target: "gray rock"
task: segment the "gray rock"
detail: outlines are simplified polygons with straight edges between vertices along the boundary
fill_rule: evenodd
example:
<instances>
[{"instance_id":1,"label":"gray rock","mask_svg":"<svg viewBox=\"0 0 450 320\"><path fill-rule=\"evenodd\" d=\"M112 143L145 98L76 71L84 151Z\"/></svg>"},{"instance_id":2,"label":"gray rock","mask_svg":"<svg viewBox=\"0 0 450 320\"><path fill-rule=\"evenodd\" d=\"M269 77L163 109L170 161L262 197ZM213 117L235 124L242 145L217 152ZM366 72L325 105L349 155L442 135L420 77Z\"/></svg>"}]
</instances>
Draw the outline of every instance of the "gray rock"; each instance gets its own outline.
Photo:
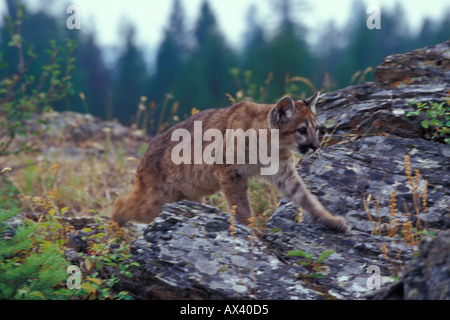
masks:
<instances>
[{"instance_id":1,"label":"gray rock","mask_svg":"<svg viewBox=\"0 0 450 320\"><path fill-rule=\"evenodd\" d=\"M111 142L120 141L127 153L136 156L138 147L144 141L148 142L148 138L143 131L130 128L113 121L105 121L88 114L83 114L68 111L64 112L52 112L32 115L26 124L30 131L39 131L43 133L33 140L33 148L41 150L44 155L51 157L57 156L69 159L82 159L82 156L86 153L93 156L109 152ZM65 146L61 141L61 137L64 137L64 141L69 141L71 145ZM29 137L18 137L18 141L28 141ZM58 144L59 148L51 147Z\"/></svg>"},{"instance_id":2,"label":"gray rock","mask_svg":"<svg viewBox=\"0 0 450 320\"><path fill-rule=\"evenodd\" d=\"M375 76L377 83L367 83L350 87L323 95L318 105L319 119L324 126L328 141L325 145L322 156L303 161L300 173L322 202L334 213L345 215L356 229L368 232L370 228L362 201L369 196L379 202L380 210L377 214L381 215L383 224L388 222L387 211L390 194L396 189L397 208L404 213L410 213L414 225L418 217L421 224L431 228L446 229L450 227L450 197L447 192L450 188L450 145L429 141L430 132L421 127L421 121L425 119L423 114L416 117L407 117L408 112L415 108L410 105L413 101L425 103L432 101L438 103L447 103L450 84L444 76L450 69L450 41L421 49L406 54L390 56L376 69ZM405 155L410 157L412 175L416 169L420 171L419 192L427 184L427 193L426 210L421 206L418 216L412 198L412 187L405 173ZM408 86L398 84L400 80L408 82Z\"/></svg>"},{"instance_id":3,"label":"gray rock","mask_svg":"<svg viewBox=\"0 0 450 320\"><path fill-rule=\"evenodd\" d=\"M187 201L177 203L165 205L161 214L132 245L133 260L145 267L136 269L133 277L139 284L135 293L138 297L148 299L268 299L319 299L324 296L295 279L300 271L300 267L283 264L278 257L267 249L265 244L255 236L251 229L239 223L235 223L235 235L231 234L230 214L221 212L216 208Z\"/></svg>"},{"instance_id":4,"label":"gray rock","mask_svg":"<svg viewBox=\"0 0 450 320\"><path fill-rule=\"evenodd\" d=\"M442 82L442 80L448 79L448 72L450 68L450 40L443 43L416 50L409 53L393 55L386 58L383 61L375 70L375 79L377 83L404 83L408 84L417 83L425 83Z\"/></svg>"},{"instance_id":5,"label":"gray rock","mask_svg":"<svg viewBox=\"0 0 450 320\"><path fill-rule=\"evenodd\" d=\"M121 286L142 299L365 299L385 290L395 292L400 285L389 286L393 280L392 275L398 276L417 251L419 246L397 233L391 237L386 236L386 226L402 226L408 223L417 229L436 232L450 228L450 145L429 141L430 133L422 128L421 121L425 118L405 116L413 109L411 102L446 102L450 88L448 80L450 45L449 41L442 44L386 58L376 70L376 83L368 83L350 87L323 95L317 105L319 118L327 135L321 154L300 161L299 172L309 188L333 214L345 216L352 229L348 235L333 232L311 222L306 213L302 222L297 224L298 210L287 199L283 199L269 222L265 233L259 238L247 227L235 222L235 234L231 235L230 222L231 216L215 208L187 201L166 205L160 215L133 244L131 262L138 262L140 266L133 269L133 279L123 279ZM448 236L448 231L438 238L420 245L420 257L405 269L401 284L401 298L424 299L448 299L449 259ZM412 175L418 170L420 175L412 180L406 174L405 156L409 156ZM389 208L391 196L394 190L397 213L393 213ZM374 235L372 230L381 231L381 235ZM390 298L390 293L376 297ZM331 254L321 262L324 253Z\"/></svg>"},{"instance_id":6,"label":"gray rock","mask_svg":"<svg viewBox=\"0 0 450 320\"><path fill-rule=\"evenodd\" d=\"M349 235L335 233L309 222L293 223L298 210L286 201L274 214L262 239L257 238L251 229L237 222L235 224L235 235L231 233L230 215L212 207L187 201L177 203L165 205L161 214L132 245L133 260L142 266L133 270L133 279L128 280L128 290L133 291L136 297L143 299L272 299L280 300L301 299L359 299L372 290L367 284L370 274L366 273L369 266L374 265L379 267L382 286L393 281L389 274L392 263L402 263L411 256L411 249L393 240L354 231ZM288 251L301 250L309 254L310 258L288 257ZM333 250L332 254L322 262L318 262L320 255L327 250ZM383 243L391 253L388 262L381 250Z\"/></svg>"},{"instance_id":7,"label":"gray rock","mask_svg":"<svg viewBox=\"0 0 450 320\"><path fill-rule=\"evenodd\" d=\"M450 196L447 191L450 187L450 160L448 156L449 146L419 139L402 138L392 135L388 136L372 136L362 137L354 141L345 141L326 148L321 157L316 157L303 162L299 172L312 191L332 213L344 215L355 228L361 231L370 232L371 226L364 208L364 200L370 195L373 200L378 201L381 210L377 213L374 204L370 204L372 216L381 215L383 224L388 222L388 210L390 197L394 189L396 190L396 199L398 211L403 214L410 213L414 225L417 219L412 193L412 187L405 173L405 155L409 156L413 176L416 168L420 173L418 194L422 193L427 182L427 210L424 212L422 203L418 204L420 211L419 216L421 224L431 228L444 229L450 228Z\"/></svg>"},{"instance_id":8,"label":"gray rock","mask_svg":"<svg viewBox=\"0 0 450 320\"><path fill-rule=\"evenodd\" d=\"M396 282L375 295L373 299L418 300L450 300L450 230L441 232L436 238L428 238L420 245L420 253L418 257L410 262L405 268L403 276Z\"/></svg>"}]
</instances>

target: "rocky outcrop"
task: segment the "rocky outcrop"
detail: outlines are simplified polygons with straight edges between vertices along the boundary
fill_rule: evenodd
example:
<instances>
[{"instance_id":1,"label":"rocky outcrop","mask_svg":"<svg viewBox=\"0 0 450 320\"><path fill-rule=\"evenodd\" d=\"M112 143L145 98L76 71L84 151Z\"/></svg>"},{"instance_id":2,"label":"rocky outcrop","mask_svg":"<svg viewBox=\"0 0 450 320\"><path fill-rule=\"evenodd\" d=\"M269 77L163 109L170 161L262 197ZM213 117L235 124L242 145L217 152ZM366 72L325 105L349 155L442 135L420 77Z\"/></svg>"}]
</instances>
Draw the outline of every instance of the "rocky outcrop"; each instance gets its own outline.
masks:
<instances>
[{"instance_id":1,"label":"rocky outcrop","mask_svg":"<svg viewBox=\"0 0 450 320\"><path fill-rule=\"evenodd\" d=\"M27 126L29 132L37 131L42 133L33 139L32 133L24 137L17 137L17 140L30 146L35 151L39 150L46 156L62 155L70 159L74 159L81 158L82 154L86 153L94 155L104 154L110 151L111 145L120 142L127 154L138 157L138 151L142 144L148 143L149 137L141 130L125 126L115 121L105 121L90 114L82 114L69 111L63 112L48 112L33 115L28 121Z\"/></svg>"},{"instance_id":2,"label":"rocky outcrop","mask_svg":"<svg viewBox=\"0 0 450 320\"><path fill-rule=\"evenodd\" d=\"M420 84L438 82L450 82L450 60L449 41L444 43L416 50L409 53L393 55L386 58L383 61L375 70L375 79L377 83L381 83L393 86L397 86L403 83L403 85Z\"/></svg>"},{"instance_id":3,"label":"rocky outcrop","mask_svg":"<svg viewBox=\"0 0 450 320\"><path fill-rule=\"evenodd\" d=\"M411 253L411 249L396 241L359 232L353 232L351 236L345 236L324 229L311 222L293 223L298 210L289 203L282 204L274 214L267 231L262 238L258 238L249 228L238 223L231 229L232 219L230 214L221 212L216 208L186 201L166 205L161 214L143 233L133 244L133 261L142 265L134 271L132 280L126 280L123 289L133 292L137 298L146 299L274 299L280 300L303 299L357 299L372 290L372 286L367 284L371 275L369 267L374 266L380 269L380 285L394 281L389 276L390 264L403 262ZM381 249L383 245L387 247L389 260L386 262ZM321 259L321 255L327 253L328 257Z\"/></svg>"},{"instance_id":4,"label":"rocky outcrop","mask_svg":"<svg viewBox=\"0 0 450 320\"><path fill-rule=\"evenodd\" d=\"M428 238L421 243L419 256L408 264L403 271L404 275L400 280L375 295L375 299L386 299L425 300L450 300L450 229L438 235L436 238Z\"/></svg>"},{"instance_id":5,"label":"rocky outcrop","mask_svg":"<svg viewBox=\"0 0 450 320\"><path fill-rule=\"evenodd\" d=\"M301 223L297 222L298 211L287 199L283 199L262 236L256 237L252 230L235 222L235 235L231 231L231 216L215 208L189 202L184 202L166 205L161 214L132 245L132 261L138 262L141 267L133 269L133 279L123 279L121 286L143 299L362 299L374 296L378 289L387 289L395 276L400 278L402 295L395 289L377 297L389 298L394 291L398 298L437 299L448 298L449 291L448 280L448 231L420 246L417 242L427 234L435 235L450 227L450 146L430 140L430 133L421 126L422 116L407 117L408 112L414 111L413 101L425 103L446 103L449 99L450 46L449 42L386 58L375 72L376 82L357 85L323 95L318 104L319 119L324 126L326 135L322 154L300 162L299 171L309 188L331 212L346 217L352 229L348 235L338 234L309 222L307 214ZM411 265L405 266L419 249L421 254Z\"/></svg>"},{"instance_id":6,"label":"rocky outcrop","mask_svg":"<svg viewBox=\"0 0 450 320\"><path fill-rule=\"evenodd\" d=\"M364 207L364 201L369 208L370 214L374 217L380 217L382 223L389 223L389 202L395 189L395 199L398 211L403 213L403 217L410 212L413 225L417 225L417 216L422 226L440 229L446 229L450 227L450 212L448 191L450 187L450 146L416 138L404 138L391 134L386 136L376 135L368 135L357 137L350 135L341 142L326 148L320 158L306 160L300 172L309 187L332 212L344 215L355 229L366 232L371 232L373 226ZM407 162L404 157L409 156L409 161L413 177L415 169L419 171L418 179L411 182L407 175ZM426 184L426 212L422 202L418 203L418 199L425 191ZM417 196L413 197L413 189L417 191ZM343 133L339 138L346 137ZM419 211L416 215L416 206Z\"/></svg>"},{"instance_id":7,"label":"rocky outcrop","mask_svg":"<svg viewBox=\"0 0 450 320\"><path fill-rule=\"evenodd\" d=\"M175 204L166 205L160 216L144 231L144 235L133 243L133 260L145 267L138 270L134 275L140 285L131 287L138 288L137 296L147 299L293 299L318 299L323 295L295 279L300 273L299 268L283 263L275 253L267 250L266 244L253 235L249 228L238 223L234 225L234 234L231 234L230 215L211 207L185 201Z\"/></svg>"},{"instance_id":8,"label":"rocky outcrop","mask_svg":"<svg viewBox=\"0 0 450 320\"><path fill-rule=\"evenodd\" d=\"M450 209L448 191L450 187L450 149L449 145L426 140L427 132L421 125L422 117L408 117L407 113L415 109L411 102L434 103L448 103L450 99L450 84L448 77L450 70L450 40L445 43L418 50L402 55L396 55L386 58L376 70L377 83L368 83L343 89L323 96L318 107L319 119L325 127L328 142L322 157L309 160L304 163L301 172L305 180L310 181L310 188L316 191L331 211L346 215L354 227L362 231L369 231L370 227L365 210L361 210L364 201L369 195L378 202L380 209L378 213L381 217L383 222L387 222L388 204L390 196L395 189L400 210L412 213L416 212L412 194L415 187L406 174L405 156L409 157L412 174L419 169L420 175L416 184L416 191L424 190L427 182L427 210L420 210L419 218L423 224L444 230L450 227ZM415 84L405 86L403 82L398 83L395 73L400 73Z\"/></svg>"}]
</instances>

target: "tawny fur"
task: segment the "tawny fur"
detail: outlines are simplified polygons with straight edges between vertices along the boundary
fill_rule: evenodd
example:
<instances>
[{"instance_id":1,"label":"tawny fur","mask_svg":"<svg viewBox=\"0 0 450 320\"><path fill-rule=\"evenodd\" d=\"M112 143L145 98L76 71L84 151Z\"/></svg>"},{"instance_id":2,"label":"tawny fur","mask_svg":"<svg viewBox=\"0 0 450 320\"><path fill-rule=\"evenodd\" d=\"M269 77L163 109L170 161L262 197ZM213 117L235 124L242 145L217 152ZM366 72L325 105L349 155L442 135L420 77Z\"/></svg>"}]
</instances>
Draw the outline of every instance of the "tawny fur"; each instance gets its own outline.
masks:
<instances>
[{"instance_id":1,"label":"tawny fur","mask_svg":"<svg viewBox=\"0 0 450 320\"><path fill-rule=\"evenodd\" d=\"M287 96L274 105L265 105L248 102L242 102L227 108L207 110L194 115L155 138L150 144L138 167L132 192L117 199L112 214L113 220L122 225L132 220L144 223L151 223L161 211L163 204L184 200L200 201L203 197L213 194L222 189L226 197L229 206L237 206L237 219L247 225L252 214L247 194L248 179L260 173L260 164L218 164L184 164L176 165L171 158L172 149L180 142L170 140L175 129L186 129L193 135L194 121L202 121L203 132L211 128L220 130L225 138L226 129L256 129L279 129L279 169L277 173L266 177L276 186L281 193L303 208L317 221L330 228L345 232L349 229L344 218L333 216L308 190L296 170L295 152L310 155L320 148L318 133L319 123L315 114L315 106L318 94L306 100L294 101ZM211 143L203 142L203 149ZM248 152L248 143L245 150ZM303 128L303 132L298 131Z\"/></svg>"}]
</instances>

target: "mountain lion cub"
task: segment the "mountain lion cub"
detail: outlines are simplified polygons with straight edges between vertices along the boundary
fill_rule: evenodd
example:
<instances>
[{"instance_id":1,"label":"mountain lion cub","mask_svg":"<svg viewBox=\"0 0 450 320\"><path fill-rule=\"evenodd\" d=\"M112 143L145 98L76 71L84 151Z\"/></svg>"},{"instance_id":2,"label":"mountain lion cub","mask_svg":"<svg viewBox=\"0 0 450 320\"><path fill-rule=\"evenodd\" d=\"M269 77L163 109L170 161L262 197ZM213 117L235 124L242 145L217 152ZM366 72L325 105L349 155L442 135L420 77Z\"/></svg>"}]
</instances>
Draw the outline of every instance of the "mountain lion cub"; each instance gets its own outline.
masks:
<instances>
[{"instance_id":1,"label":"mountain lion cub","mask_svg":"<svg viewBox=\"0 0 450 320\"><path fill-rule=\"evenodd\" d=\"M348 230L346 220L342 217L333 216L309 191L296 170L295 152L309 156L321 148L318 136L319 124L315 112L315 107L318 97L318 93L308 99L296 101L289 97L283 98L275 105L264 105L251 102L241 102L227 108L206 110L192 116L152 140L137 169L133 192L118 198L113 209L112 219L122 226L130 220L146 223L153 221L161 211L163 204L179 201L185 199L200 202L203 197L213 194L222 189L230 206L236 206L237 219L247 225L252 214L247 194L248 180L251 176L261 175L263 168L268 169L268 158L273 171L263 176L272 182L282 194L304 209L317 221L329 228L344 232ZM243 161L244 155L248 161Z\"/></svg>"}]
</instances>

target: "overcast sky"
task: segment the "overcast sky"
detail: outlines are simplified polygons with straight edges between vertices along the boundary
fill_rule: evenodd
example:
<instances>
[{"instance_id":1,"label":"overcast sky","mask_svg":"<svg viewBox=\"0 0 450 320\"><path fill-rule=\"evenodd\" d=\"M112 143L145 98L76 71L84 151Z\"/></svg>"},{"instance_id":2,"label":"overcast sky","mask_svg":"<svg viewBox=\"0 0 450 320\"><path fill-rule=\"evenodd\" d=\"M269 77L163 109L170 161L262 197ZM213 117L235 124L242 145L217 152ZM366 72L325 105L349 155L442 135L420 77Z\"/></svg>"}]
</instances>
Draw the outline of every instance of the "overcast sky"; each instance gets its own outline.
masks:
<instances>
[{"instance_id":1,"label":"overcast sky","mask_svg":"<svg viewBox=\"0 0 450 320\"><path fill-rule=\"evenodd\" d=\"M51 12L67 17L66 9L69 4L77 5L80 9L82 21L82 32L95 30L100 44L113 47L119 43L120 35L119 29L120 23L126 19L131 21L137 26L139 43L149 48L155 48L161 41L162 30L166 26L173 0L33 0L29 0L25 3L42 6L42 2L48 2L47 6ZM270 26L276 23L273 13L273 4L278 0L209 0L218 20L221 29L231 44L237 46L246 28L246 17L249 6L253 3L258 5L259 21ZM353 0L305 0L307 7L294 13L294 17L301 19L308 28L312 36L316 33L331 20L335 20L339 27L348 21L349 16L352 12ZM409 21L409 25L414 31L420 28L423 17L427 16L437 19L441 19L445 9L449 6L449 0L396 0L402 3ZM200 5L203 0L182 0L187 16L187 26L192 27L198 16ZM395 1L387 0L361 0L367 7L372 4L379 6L382 14L384 9L388 10L394 6ZM0 0L0 10L4 11L6 0Z\"/></svg>"}]
</instances>

